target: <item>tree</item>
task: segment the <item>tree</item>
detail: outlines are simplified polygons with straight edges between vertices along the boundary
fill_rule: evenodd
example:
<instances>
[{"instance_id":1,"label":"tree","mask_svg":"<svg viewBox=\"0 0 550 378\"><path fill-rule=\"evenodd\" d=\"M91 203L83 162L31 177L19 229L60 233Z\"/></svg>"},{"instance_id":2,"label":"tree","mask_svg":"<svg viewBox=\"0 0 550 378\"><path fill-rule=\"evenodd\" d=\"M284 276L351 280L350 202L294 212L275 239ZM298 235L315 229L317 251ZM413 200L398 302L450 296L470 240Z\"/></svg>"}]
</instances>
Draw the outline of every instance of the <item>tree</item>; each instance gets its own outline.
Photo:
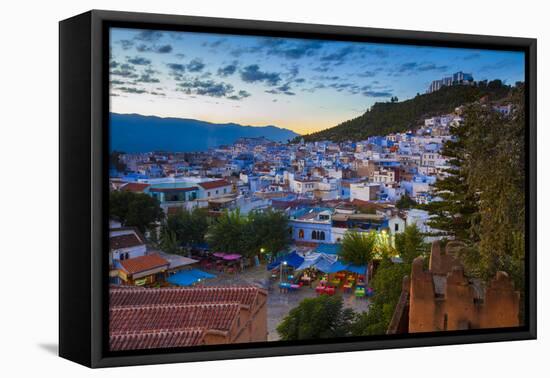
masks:
<instances>
[{"instance_id":1,"label":"tree","mask_svg":"<svg viewBox=\"0 0 550 378\"><path fill-rule=\"evenodd\" d=\"M161 231L160 242L160 246L162 249L164 251L171 254L180 254L181 250L180 244L178 241L176 233L166 228L162 228Z\"/></svg>"},{"instance_id":2,"label":"tree","mask_svg":"<svg viewBox=\"0 0 550 378\"><path fill-rule=\"evenodd\" d=\"M365 265L373 259L376 245L376 232L371 232L367 233L354 231L347 231L344 235L342 242L342 248L340 252L340 257L347 262L356 265Z\"/></svg>"},{"instance_id":3,"label":"tree","mask_svg":"<svg viewBox=\"0 0 550 378\"><path fill-rule=\"evenodd\" d=\"M403 277L410 274L411 265L404 263L393 263L389 258L384 258L381 262L371 283L374 293L368 312L362 313L353 324L351 333L355 336L376 335L385 334L394 312L397 303L401 294Z\"/></svg>"},{"instance_id":4,"label":"tree","mask_svg":"<svg viewBox=\"0 0 550 378\"><path fill-rule=\"evenodd\" d=\"M470 190L467 180L468 172L464 169L466 165L469 130L469 125L457 126L451 128L454 138L446 142L441 153L448 158L451 168L445 170L447 176L433 184L433 191L441 200L431 202L420 207L433 214L428 223L430 227L442 231L443 236L451 236L463 241L477 242L479 238L476 232L479 210L478 205L479 201L477 192Z\"/></svg>"},{"instance_id":5,"label":"tree","mask_svg":"<svg viewBox=\"0 0 550 378\"><path fill-rule=\"evenodd\" d=\"M409 195L405 193L397 202L396 200L396 207L399 209L409 209L415 207L417 204Z\"/></svg>"},{"instance_id":6,"label":"tree","mask_svg":"<svg viewBox=\"0 0 550 378\"><path fill-rule=\"evenodd\" d=\"M525 182L525 126L524 89L521 85L511 96L512 111L511 115L503 115L489 108L476 105L468 108L465 118L470 133L467 143L468 157L464 169L467 173L467 184L471 190L479 194L479 211L477 229L479 240L476 246L479 252L479 262L469 268L486 280L494 276L498 270L506 271L514 281L516 288L523 292L525 280L524 272L525 224ZM499 83L489 82L488 86L498 86Z\"/></svg>"},{"instance_id":7,"label":"tree","mask_svg":"<svg viewBox=\"0 0 550 378\"><path fill-rule=\"evenodd\" d=\"M242 217L238 209L232 212L226 211L208 228L207 238L208 242L214 249L225 252L234 252L242 254L248 257L258 255L262 249L266 252L275 253L285 249L290 244L290 237L287 217L282 213L277 211L269 210L262 212L252 212L246 217Z\"/></svg>"},{"instance_id":8,"label":"tree","mask_svg":"<svg viewBox=\"0 0 550 378\"><path fill-rule=\"evenodd\" d=\"M449 176L435 184L437 194L443 201L433 202L425 207L433 216L430 226L443 230L445 234L463 242L467 245L459 252L469 274L488 280L500 269L509 273L518 289L523 292L524 282L525 194L525 131L524 86L520 85L514 89L511 95L506 101L512 105L512 113L504 116L483 104L473 104L467 107L464 116L464 125L452 128L455 139L444 146L443 155L450 156L453 168L448 171ZM502 84L499 80L487 83L487 88L499 89Z\"/></svg>"},{"instance_id":9,"label":"tree","mask_svg":"<svg viewBox=\"0 0 550 378\"><path fill-rule=\"evenodd\" d=\"M249 250L248 255L256 255L261 250L267 253L275 254L286 249L290 243L291 239L290 236L287 216L282 212L270 210L259 212L251 212L248 218L249 221L246 227L245 233Z\"/></svg>"},{"instance_id":10,"label":"tree","mask_svg":"<svg viewBox=\"0 0 550 378\"><path fill-rule=\"evenodd\" d=\"M416 225L415 223L406 227L403 232L395 235L395 248L399 254L404 264L411 264L414 259L419 256L426 256L429 249L429 244L424 242L424 237Z\"/></svg>"},{"instance_id":11,"label":"tree","mask_svg":"<svg viewBox=\"0 0 550 378\"><path fill-rule=\"evenodd\" d=\"M428 249L428 245L424 241L422 234L414 224L405 228L404 232L397 234L395 238L395 246L396 252L402 257L402 263L393 263L389 257L383 257L370 284L374 291L374 295L371 301L368 312L361 314L353 325L352 329L352 333L358 336L384 334L387 329L393 315L397 303L401 294L403 277L410 274L413 260L419 256L426 256Z\"/></svg>"},{"instance_id":12,"label":"tree","mask_svg":"<svg viewBox=\"0 0 550 378\"><path fill-rule=\"evenodd\" d=\"M224 252L242 253L248 249L245 237L245 226L248 221L246 218L242 217L238 209L234 211L224 211L221 215L208 229L206 236L206 240L214 250Z\"/></svg>"},{"instance_id":13,"label":"tree","mask_svg":"<svg viewBox=\"0 0 550 378\"><path fill-rule=\"evenodd\" d=\"M353 322L356 317L355 312L351 309L343 307L343 302L341 296L326 296L325 295L315 298L306 298L296 307L289 312L289 313L278 326L277 330L282 340L307 340L323 338L345 337L350 335Z\"/></svg>"},{"instance_id":14,"label":"tree","mask_svg":"<svg viewBox=\"0 0 550 378\"><path fill-rule=\"evenodd\" d=\"M190 211L183 209L178 210L175 214L169 215L162 227L164 229L168 232L173 232L180 246L189 246L195 244L199 244L204 242L204 238L208 228L208 213L206 209L196 208Z\"/></svg>"},{"instance_id":15,"label":"tree","mask_svg":"<svg viewBox=\"0 0 550 378\"><path fill-rule=\"evenodd\" d=\"M119 220L125 226L132 226L137 227L140 231L144 233L153 227L155 223L160 221L163 216L163 212L158 201L146 194L120 191L110 192L109 207L109 215Z\"/></svg>"}]
</instances>

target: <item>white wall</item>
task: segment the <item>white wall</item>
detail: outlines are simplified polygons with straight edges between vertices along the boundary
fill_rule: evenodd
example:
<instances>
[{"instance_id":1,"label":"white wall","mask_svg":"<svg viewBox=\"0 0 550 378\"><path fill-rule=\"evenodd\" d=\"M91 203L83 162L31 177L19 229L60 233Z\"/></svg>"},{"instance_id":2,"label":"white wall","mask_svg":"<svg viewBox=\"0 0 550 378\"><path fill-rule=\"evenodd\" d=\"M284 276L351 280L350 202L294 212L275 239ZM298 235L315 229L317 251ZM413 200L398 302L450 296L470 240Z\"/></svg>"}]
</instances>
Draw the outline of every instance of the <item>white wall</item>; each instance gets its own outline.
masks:
<instances>
[{"instance_id":1,"label":"white wall","mask_svg":"<svg viewBox=\"0 0 550 378\"><path fill-rule=\"evenodd\" d=\"M30 211L24 211L20 201L3 201L1 223L4 265L12 267L3 272L2 298L7 310L0 313L3 330L0 354L4 357L0 370L3 376L108 377L130 376L134 378L184 375L202 377L279 378L291 371L301 375L335 377L355 371L373 377L402 376L447 377L481 376L502 377L541 377L548 368L548 351L550 347L549 303L550 277L547 273L550 268L548 254L539 253L539 341L515 342L332 354L155 366L117 369L89 370L55 356L57 340L58 156L58 96L58 21L93 8L285 21L486 34L539 37L539 141L550 140L549 120L544 104L549 102L548 57L550 33L547 4L539 0L484 2L476 0L462 0L457 8L457 2L396 0L392 1L365 1L343 0L335 2L283 0L266 2L239 0L197 1L93 0L47 2L18 0L3 2L1 8L2 59L0 64L4 73L1 92L3 115L0 142L3 177L20 185L0 185L0 198L36 198L36 185L27 184L31 181L40 186L40 201L34 201ZM549 152L540 144L539 149L539 188L549 187L550 176L542 174L550 162ZM546 229L542 215L550 213L550 199L540 190L539 228ZM550 247L545 235L541 235L539 249L543 253ZM21 253L33 261L21 270ZM32 238L26 225L31 213L33 218Z\"/></svg>"}]
</instances>

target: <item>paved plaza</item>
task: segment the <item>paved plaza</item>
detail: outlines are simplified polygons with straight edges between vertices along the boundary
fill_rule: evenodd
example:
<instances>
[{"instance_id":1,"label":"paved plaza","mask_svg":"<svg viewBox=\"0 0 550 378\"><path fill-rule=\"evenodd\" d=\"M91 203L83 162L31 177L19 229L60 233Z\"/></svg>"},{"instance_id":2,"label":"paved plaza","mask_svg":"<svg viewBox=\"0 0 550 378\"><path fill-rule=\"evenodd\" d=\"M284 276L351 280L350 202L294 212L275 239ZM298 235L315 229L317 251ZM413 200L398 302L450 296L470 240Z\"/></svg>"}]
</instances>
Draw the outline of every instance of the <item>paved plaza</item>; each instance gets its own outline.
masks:
<instances>
[{"instance_id":1,"label":"paved plaza","mask_svg":"<svg viewBox=\"0 0 550 378\"><path fill-rule=\"evenodd\" d=\"M270 273L266 269L265 264L257 267L249 267L244 272L231 274L227 273L213 272L218 277L204 281L204 285L211 286L241 285L246 284L254 284L262 287L268 291L268 341L277 341L279 338L276 328L285 316L305 298L312 298L317 296L315 289L317 282L312 283L311 287L304 286L295 292L289 293L281 293L278 288L278 281L271 280ZM362 298L357 298L352 294L344 294L338 289L336 293L342 295L345 307L350 308L357 312L363 312L368 310L369 303L368 299Z\"/></svg>"}]
</instances>

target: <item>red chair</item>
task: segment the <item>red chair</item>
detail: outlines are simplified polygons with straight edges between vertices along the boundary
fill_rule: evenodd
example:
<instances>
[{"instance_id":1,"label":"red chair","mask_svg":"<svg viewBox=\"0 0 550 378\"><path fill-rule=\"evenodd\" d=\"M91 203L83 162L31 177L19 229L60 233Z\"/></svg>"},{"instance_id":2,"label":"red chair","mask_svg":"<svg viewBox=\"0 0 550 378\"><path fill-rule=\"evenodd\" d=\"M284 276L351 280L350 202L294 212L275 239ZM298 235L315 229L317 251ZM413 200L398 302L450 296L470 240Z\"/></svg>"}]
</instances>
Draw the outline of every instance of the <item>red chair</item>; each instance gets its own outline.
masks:
<instances>
[{"instance_id":1,"label":"red chair","mask_svg":"<svg viewBox=\"0 0 550 378\"><path fill-rule=\"evenodd\" d=\"M317 294L323 294L325 292L326 286L320 284L320 285L317 286L315 290Z\"/></svg>"},{"instance_id":2,"label":"red chair","mask_svg":"<svg viewBox=\"0 0 550 378\"><path fill-rule=\"evenodd\" d=\"M335 293L335 288L330 286L326 286L328 287L325 287L324 293L330 296L334 295Z\"/></svg>"}]
</instances>

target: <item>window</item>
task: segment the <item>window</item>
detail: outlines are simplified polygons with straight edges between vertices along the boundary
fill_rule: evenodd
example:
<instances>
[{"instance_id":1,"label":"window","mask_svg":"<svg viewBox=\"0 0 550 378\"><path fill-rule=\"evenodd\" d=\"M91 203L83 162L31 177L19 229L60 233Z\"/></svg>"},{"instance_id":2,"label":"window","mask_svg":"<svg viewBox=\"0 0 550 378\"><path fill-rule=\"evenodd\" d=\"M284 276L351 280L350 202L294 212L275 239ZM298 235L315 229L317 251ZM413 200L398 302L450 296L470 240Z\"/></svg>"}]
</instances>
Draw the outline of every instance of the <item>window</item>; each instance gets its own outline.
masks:
<instances>
[{"instance_id":1,"label":"window","mask_svg":"<svg viewBox=\"0 0 550 378\"><path fill-rule=\"evenodd\" d=\"M311 235L311 239L313 240L317 240L318 238L317 233L316 231L312 231Z\"/></svg>"},{"instance_id":2,"label":"window","mask_svg":"<svg viewBox=\"0 0 550 378\"><path fill-rule=\"evenodd\" d=\"M325 233L326 232L322 231L321 230L319 239L321 240L325 240Z\"/></svg>"},{"instance_id":3,"label":"window","mask_svg":"<svg viewBox=\"0 0 550 378\"><path fill-rule=\"evenodd\" d=\"M209 190L207 193L207 197L210 197L211 196L211 192Z\"/></svg>"},{"instance_id":4,"label":"window","mask_svg":"<svg viewBox=\"0 0 550 378\"><path fill-rule=\"evenodd\" d=\"M122 252L119 256L119 260L124 260L124 255Z\"/></svg>"},{"instance_id":5,"label":"window","mask_svg":"<svg viewBox=\"0 0 550 378\"><path fill-rule=\"evenodd\" d=\"M394 226L394 230L395 232L399 231L399 225L397 222Z\"/></svg>"},{"instance_id":6,"label":"window","mask_svg":"<svg viewBox=\"0 0 550 378\"><path fill-rule=\"evenodd\" d=\"M128 259L129 258L129 254L127 251L125 254L125 259Z\"/></svg>"},{"instance_id":7,"label":"window","mask_svg":"<svg viewBox=\"0 0 550 378\"><path fill-rule=\"evenodd\" d=\"M302 229L300 229L298 235L299 239L303 239L304 237L304 230Z\"/></svg>"},{"instance_id":8,"label":"window","mask_svg":"<svg viewBox=\"0 0 550 378\"><path fill-rule=\"evenodd\" d=\"M227 188L223 188L225 189L223 191L225 195L227 192Z\"/></svg>"},{"instance_id":9,"label":"window","mask_svg":"<svg viewBox=\"0 0 550 378\"><path fill-rule=\"evenodd\" d=\"M217 190L216 189L215 194L218 194L219 191Z\"/></svg>"}]
</instances>

